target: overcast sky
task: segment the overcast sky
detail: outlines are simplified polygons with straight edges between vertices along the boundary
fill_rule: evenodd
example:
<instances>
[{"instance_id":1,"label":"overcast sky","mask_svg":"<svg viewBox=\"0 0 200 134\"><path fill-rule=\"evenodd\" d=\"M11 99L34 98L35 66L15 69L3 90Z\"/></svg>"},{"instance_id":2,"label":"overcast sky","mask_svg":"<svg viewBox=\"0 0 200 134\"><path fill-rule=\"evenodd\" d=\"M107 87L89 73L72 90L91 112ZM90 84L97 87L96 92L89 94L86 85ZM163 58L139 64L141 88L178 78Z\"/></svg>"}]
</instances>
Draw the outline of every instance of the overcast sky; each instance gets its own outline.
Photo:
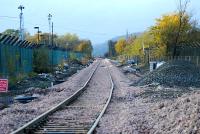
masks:
<instances>
[{"instance_id":1,"label":"overcast sky","mask_svg":"<svg viewBox=\"0 0 200 134\"><path fill-rule=\"evenodd\" d=\"M0 32L4 31L4 30L9 28L18 29L19 27L19 10L17 9L20 4L25 5L24 14L24 24L26 30L33 34L36 32L33 28L35 26L39 26L42 32L48 32L48 21L47 16L50 12L53 16L53 20L55 28L55 33L60 35L66 33L76 33L79 37L92 40L91 41L95 44L104 42L109 39L116 36L125 34L127 29L130 33L143 31L155 23L155 18L159 17L163 14L169 13L175 11L177 8L178 0L0 0ZM200 21L200 4L199 0L190 0L190 5L188 11L193 14L194 18Z\"/></svg>"}]
</instances>

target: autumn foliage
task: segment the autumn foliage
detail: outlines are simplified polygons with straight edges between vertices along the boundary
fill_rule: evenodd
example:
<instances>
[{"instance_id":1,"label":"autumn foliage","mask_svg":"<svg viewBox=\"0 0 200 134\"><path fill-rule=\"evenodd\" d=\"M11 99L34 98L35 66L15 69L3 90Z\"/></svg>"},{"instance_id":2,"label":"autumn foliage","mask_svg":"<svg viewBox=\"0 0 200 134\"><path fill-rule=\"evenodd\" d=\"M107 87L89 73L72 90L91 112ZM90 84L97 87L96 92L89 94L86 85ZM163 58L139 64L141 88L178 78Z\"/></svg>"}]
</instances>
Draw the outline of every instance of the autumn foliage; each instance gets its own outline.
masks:
<instances>
[{"instance_id":1,"label":"autumn foliage","mask_svg":"<svg viewBox=\"0 0 200 134\"><path fill-rule=\"evenodd\" d=\"M151 57L156 57L171 56L176 55L176 51L174 51L177 45L183 42L192 41L198 40L197 39L195 35L195 34L200 33L194 22L189 15L185 13L183 13L181 17L179 12L175 12L173 13L164 15L157 19L156 20L155 25L151 26L148 30L144 32L140 35L135 38L136 37L130 37L132 41L128 41L124 39L120 39L115 45L115 49L118 55L137 56L138 56L142 58L146 55L150 53ZM191 38L191 34L193 33L192 40Z\"/></svg>"},{"instance_id":2,"label":"autumn foliage","mask_svg":"<svg viewBox=\"0 0 200 134\"><path fill-rule=\"evenodd\" d=\"M122 51L123 53L125 46L126 48L126 40L125 39L121 39L116 43L115 48L115 52L116 50L117 54L122 54Z\"/></svg>"}]
</instances>

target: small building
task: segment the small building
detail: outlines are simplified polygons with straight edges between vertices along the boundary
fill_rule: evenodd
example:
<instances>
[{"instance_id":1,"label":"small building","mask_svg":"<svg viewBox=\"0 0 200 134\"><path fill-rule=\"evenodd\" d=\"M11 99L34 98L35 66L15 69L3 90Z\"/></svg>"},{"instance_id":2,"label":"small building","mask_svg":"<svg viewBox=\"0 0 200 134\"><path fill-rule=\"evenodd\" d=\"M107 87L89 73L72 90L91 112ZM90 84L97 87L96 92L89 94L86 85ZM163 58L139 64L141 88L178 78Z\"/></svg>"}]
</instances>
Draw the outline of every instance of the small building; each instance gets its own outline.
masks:
<instances>
[{"instance_id":1,"label":"small building","mask_svg":"<svg viewBox=\"0 0 200 134\"><path fill-rule=\"evenodd\" d=\"M150 67L150 72L151 72L156 69L158 68L166 62L162 61L150 61L150 65L149 63Z\"/></svg>"}]
</instances>

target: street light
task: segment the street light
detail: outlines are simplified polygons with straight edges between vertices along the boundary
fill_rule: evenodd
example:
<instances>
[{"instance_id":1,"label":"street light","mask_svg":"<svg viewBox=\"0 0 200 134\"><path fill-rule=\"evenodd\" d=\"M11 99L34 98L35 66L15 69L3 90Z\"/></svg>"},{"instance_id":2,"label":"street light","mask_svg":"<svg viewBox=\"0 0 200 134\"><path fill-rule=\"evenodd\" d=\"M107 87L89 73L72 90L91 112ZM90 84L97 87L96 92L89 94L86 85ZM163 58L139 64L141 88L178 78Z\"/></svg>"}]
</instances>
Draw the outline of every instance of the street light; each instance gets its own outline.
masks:
<instances>
[{"instance_id":1,"label":"street light","mask_svg":"<svg viewBox=\"0 0 200 134\"><path fill-rule=\"evenodd\" d=\"M51 40L51 21L52 15L50 14L48 14L48 18L49 26L49 38L48 36L49 43L49 47L51 43L51 42L50 38Z\"/></svg>"},{"instance_id":2,"label":"street light","mask_svg":"<svg viewBox=\"0 0 200 134\"><path fill-rule=\"evenodd\" d=\"M38 26L37 26L33 28L36 29L37 29L37 42L39 45L39 33L41 33L41 31L40 31Z\"/></svg>"},{"instance_id":3,"label":"street light","mask_svg":"<svg viewBox=\"0 0 200 134\"><path fill-rule=\"evenodd\" d=\"M23 9L26 8L22 5L21 5L17 8L20 9L21 13L20 11L20 17L19 15L20 19L20 29L19 32L20 30L19 36L21 40L24 40L24 27L23 14Z\"/></svg>"}]
</instances>

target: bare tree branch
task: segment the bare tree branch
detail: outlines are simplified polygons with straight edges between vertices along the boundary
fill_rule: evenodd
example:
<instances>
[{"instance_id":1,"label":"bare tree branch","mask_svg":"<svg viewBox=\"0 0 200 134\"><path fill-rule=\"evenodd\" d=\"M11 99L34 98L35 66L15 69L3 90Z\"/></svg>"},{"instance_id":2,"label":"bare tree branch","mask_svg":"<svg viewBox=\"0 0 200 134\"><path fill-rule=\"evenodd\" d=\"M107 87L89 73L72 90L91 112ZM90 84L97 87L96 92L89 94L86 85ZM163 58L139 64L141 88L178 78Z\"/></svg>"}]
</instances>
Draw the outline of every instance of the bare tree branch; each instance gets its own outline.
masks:
<instances>
[{"instance_id":1,"label":"bare tree branch","mask_svg":"<svg viewBox=\"0 0 200 134\"><path fill-rule=\"evenodd\" d=\"M175 39L173 51L173 59L175 57L176 53L176 46L178 45L180 37L181 37L182 27L185 25L184 20L183 20L186 13L186 10L190 1L191 0L184 0L184 3L182 3L182 0L179 0L179 7L178 11L179 17L179 25L177 33Z\"/></svg>"}]
</instances>

